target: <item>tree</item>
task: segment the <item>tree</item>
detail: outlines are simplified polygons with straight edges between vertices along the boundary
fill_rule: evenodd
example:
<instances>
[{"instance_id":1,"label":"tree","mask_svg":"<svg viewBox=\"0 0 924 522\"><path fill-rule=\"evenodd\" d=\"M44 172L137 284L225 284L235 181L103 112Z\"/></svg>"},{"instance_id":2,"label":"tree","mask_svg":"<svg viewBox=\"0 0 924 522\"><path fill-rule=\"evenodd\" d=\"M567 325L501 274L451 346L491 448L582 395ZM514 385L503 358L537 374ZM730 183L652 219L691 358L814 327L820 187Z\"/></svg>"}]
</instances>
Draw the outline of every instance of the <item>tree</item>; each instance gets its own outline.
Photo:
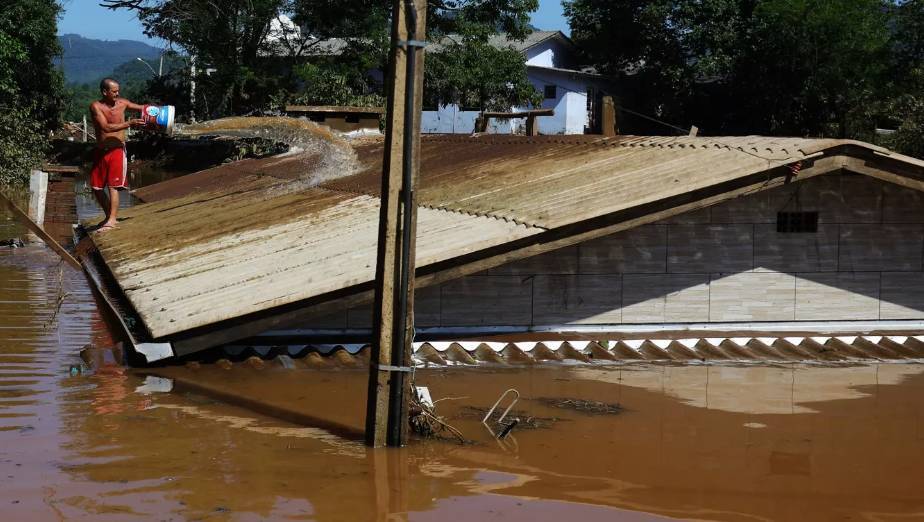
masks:
<instances>
[{"instance_id":1,"label":"tree","mask_svg":"<svg viewBox=\"0 0 924 522\"><path fill-rule=\"evenodd\" d=\"M425 104L431 106L452 103L481 110L508 111L512 106L538 105L541 101L541 96L528 80L522 54L514 49L497 48L486 41L477 39L465 39L444 43L438 52L428 53L425 74Z\"/></svg>"},{"instance_id":2,"label":"tree","mask_svg":"<svg viewBox=\"0 0 924 522\"><path fill-rule=\"evenodd\" d=\"M889 24L892 2L885 0L854 0L839 2L816 0L566 0L565 13L571 23L574 40L588 51L586 56L604 72L621 76L627 88L622 102L642 112L671 121L697 125L710 133L808 135L842 137L869 137L873 130L867 109L889 71Z\"/></svg>"},{"instance_id":3,"label":"tree","mask_svg":"<svg viewBox=\"0 0 924 522\"><path fill-rule=\"evenodd\" d=\"M885 126L895 130L894 134L887 135L881 140L884 145L904 153L924 158L924 1L912 0L897 4L893 10L894 20L894 29L891 41L893 55L889 79L885 86L885 101L880 104L881 110L879 115Z\"/></svg>"},{"instance_id":4,"label":"tree","mask_svg":"<svg viewBox=\"0 0 924 522\"><path fill-rule=\"evenodd\" d=\"M878 91L888 72L889 56L888 7L883 0L858 0L836 3L819 0L766 0L758 5L744 40L747 44L728 86L738 90L740 111L733 113L743 125L729 125L732 129L745 131L751 129L765 134L808 135L870 139L874 128L864 109L874 102Z\"/></svg>"},{"instance_id":5,"label":"tree","mask_svg":"<svg viewBox=\"0 0 924 522\"><path fill-rule=\"evenodd\" d=\"M63 102L63 80L51 60L60 53L57 38L57 18L60 8L54 0L9 0L0 7L0 110L0 183L27 180L28 170L41 162L47 147L47 134L57 127Z\"/></svg>"},{"instance_id":6,"label":"tree","mask_svg":"<svg viewBox=\"0 0 924 522\"><path fill-rule=\"evenodd\" d=\"M211 75L197 77L197 90L209 105L207 113L213 115L241 113L267 106L270 102L294 98L290 93L300 84L305 88L301 98L315 100L360 99L369 94L381 94L380 88L369 75L370 70L384 70L388 53L392 1L386 0L104 0L103 5L115 9L128 9L136 12L148 35L164 39L181 47L196 57L198 63L213 70ZM538 0L431 0L428 4L428 38L432 41L449 34L464 34L467 42L486 42L488 36L499 29L517 38L528 34L529 12L537 8ZM331 52L331 38L337 38L335 53ZM291 62L311 64L292 68ZM338 89L347 89L346 95L338 96ZM477 63L482 69L490 64Z\"/></svg>"},{"instance_id":7,"label":"tree","mask_svg":"<svg viewBox=\"0 0 924 522\"><path fill-rule=\"evenodd\" d=\"M263 102L263 84L249 90L245 86L259 80L271 80L260 73L263 52L268 50L268 37L272 23L290 2L284 0L105 0L101 5L114 9L126 9L135 11L148 36L160 38L179 46L193 55L200 64L213 71L196 78L204 98L209 104L208 113L225 114L248 111Z\"/></svg>"},{"instance_id":8,"label":"tree","mask_svg":"<svg viewBox=\"0 0 924 522\"><path fill-rule=\"evenodd\" d=\"M634 109L668 121L689 122L700 86L728 75L737 56L741 28L753 2L732 0L568 0L563 3L565 16L569 21L572 31L572 38L584 54L584 60L606 75L622 78L624 103L631 103Z\"/></svg>"}]
</instances>

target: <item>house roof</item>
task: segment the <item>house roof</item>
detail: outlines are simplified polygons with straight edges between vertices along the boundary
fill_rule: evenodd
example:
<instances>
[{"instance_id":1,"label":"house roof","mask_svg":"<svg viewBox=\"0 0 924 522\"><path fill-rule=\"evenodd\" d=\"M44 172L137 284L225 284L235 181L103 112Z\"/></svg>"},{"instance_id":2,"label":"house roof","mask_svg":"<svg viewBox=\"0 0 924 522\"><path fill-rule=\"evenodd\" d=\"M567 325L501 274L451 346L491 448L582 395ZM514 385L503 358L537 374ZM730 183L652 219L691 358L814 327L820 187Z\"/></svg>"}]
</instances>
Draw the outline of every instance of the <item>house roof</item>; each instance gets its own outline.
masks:
<instances>
[{"instance_id":1,"label":"house roof","mask_svg":"<svg viewBox=\"0 0 924 522\"><path fill-rule=\"evenodd\" d=\"M569 46L573 47L574 45L570 39L560 31L544 31L534 30L522 40L511 38L508 34L500 33L489 36L488 43L492 46L500 49L505 48L511 48L517 51L524 53L530 49L550 40L557 39ZM454 42L461 42L461 36L454 34L444 36L439 42L431 42L426 49L430 52L437 52L441 51L444 45Z\"/></svg>"},{"instance_id":2,"label":"house roof","mask_svg":"<svg viewBox=\"0 0 924 522\"><path fill-rule=\"evenodd\" d=\"M427 136L422 137L421 174L417 188L418 214L417 266L420 285L432 284L739 196L815 175L847 169L924 190L924 162L860 142L820 139L741 137L728 138L551 136ZM316 151L230 164L141 189L136 194L147 203L124 211L120 228L92 236L102 258L153 339L163 339L246 318L257 321L302 303L317 303L369 291L374 276L383 147L381 139L366 139L350 144L356 159L340 168L353 174L320 182L310 181L323 162ZM801 162L801 171L794 177L789 166ZM266 318L275 327L280 321Z\"/></svg>"},{"instance_id":3,"label":"house roof","mask_svg":"<svg viewBox=\"0 0 924 522\"><path fill-rule=\"evenodd\" d=\"M527 64L526 68L530 70L566 74L570 76L581 76L591 78L605 79L605 76L596 72L594 68L587 68L580 70L544 66Z\"/></svg>"},{"instance_id":4,"label":"house roof","mask_svg":"<svg viewBox=\"0 0 924 522\"><path fill-rule=\"evenodd\" d=\"M532 32L522 40L510 38L508 34L495 34L489 38L488 43L497 48L511 48L524 53L532 48L550 40L557 39L569 46L575 46L570 39L560 31L543 31L537 30ZM349 47L351 38L333 38L317 39L306 41L300 51L302 55L313 56L333 56L342 54ZM445 36L439 41L431 42L426 49L431 52L439 52L443 45L460 40L460 36L452 34ZM291 53L288 45L284 45L283 39L278 39L278 45L272 45L270 51L264 51L264 54L287 55ZM299 47L293 43L292 47ZM361 40L352 39L357 42Z\"/></svg>"},{"instance_id":5,"label":"house roof","mask_svg":"<svg viewBox=\"0 0 924 522\"><path fill-rule=\"evenodd\" d=\"M519 51L524 52L550 40L557 39L570 46L574 45L570 39L560 31L550 31L534 30L522 40L511 39L507 34L498 34L493 36L489 39L489 43L496 47L511 47Z\"/></svg>"}]
</instances>

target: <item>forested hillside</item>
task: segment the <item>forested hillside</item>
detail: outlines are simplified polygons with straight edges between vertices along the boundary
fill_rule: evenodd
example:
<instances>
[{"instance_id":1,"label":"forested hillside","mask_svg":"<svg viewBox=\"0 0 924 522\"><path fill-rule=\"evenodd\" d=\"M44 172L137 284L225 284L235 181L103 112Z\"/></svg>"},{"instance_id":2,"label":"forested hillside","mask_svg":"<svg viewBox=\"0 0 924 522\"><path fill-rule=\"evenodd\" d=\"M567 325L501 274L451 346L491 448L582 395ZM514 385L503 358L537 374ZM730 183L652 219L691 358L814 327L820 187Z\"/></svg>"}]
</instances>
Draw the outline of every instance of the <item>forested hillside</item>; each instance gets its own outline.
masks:
<instances>
[{"instance_id":1,"label":"forested hillside","mask_svg":"<svg viewBox=\"0 0 924 522\"><path fill-rule=\"evenodd\" d=\"M139 57L152 63L158 60L162 50L139 41L125 40L112 41L92 39L75 34L66 34L58 37L62 50L62 57L57 59L56 63L62 66L65 82L69 84L77 84L98 82L102 78L111 74L117 66L129 61L136 61Z\"/></svg>"}]
</instances>

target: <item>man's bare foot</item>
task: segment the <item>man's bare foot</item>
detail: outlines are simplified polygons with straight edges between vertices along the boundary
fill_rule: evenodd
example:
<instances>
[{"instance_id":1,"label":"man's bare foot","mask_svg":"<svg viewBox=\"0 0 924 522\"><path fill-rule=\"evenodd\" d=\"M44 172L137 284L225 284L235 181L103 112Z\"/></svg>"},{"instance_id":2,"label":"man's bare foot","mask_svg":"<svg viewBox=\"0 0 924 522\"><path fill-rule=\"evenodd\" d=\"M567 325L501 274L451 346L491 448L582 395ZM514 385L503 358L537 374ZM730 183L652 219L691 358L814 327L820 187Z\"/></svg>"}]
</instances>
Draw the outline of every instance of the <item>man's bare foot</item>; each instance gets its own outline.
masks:
<instances>
[{"instance_id":1,"label":"man's bare foot","mask_svg":"<svg viewBox=\"0 0 924 522\"><path fill-rule=\"evenodd\" d=\"M117 224L113 223L102 223L96 230L97 232L101 232L117 228Z\"/></svg>"}]
</instances>

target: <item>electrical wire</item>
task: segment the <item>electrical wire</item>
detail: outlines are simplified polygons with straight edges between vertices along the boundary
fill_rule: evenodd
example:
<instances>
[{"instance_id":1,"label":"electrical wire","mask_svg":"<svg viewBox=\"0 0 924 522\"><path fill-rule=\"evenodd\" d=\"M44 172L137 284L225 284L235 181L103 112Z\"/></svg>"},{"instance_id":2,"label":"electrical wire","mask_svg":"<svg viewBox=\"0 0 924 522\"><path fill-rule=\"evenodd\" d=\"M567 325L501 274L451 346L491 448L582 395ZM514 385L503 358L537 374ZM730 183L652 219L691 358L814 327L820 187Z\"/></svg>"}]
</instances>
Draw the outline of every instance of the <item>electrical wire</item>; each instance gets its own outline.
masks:
<instances>
[{"instance_id":1,"label":"electrical wire","mask_svg":"<svg viewBox=\"0 0 924 522\"><path fill-rule=\"evenodd\" d=\"M785 164L791 160L799 160L791 155L784 158L774 158L747 151L739 147L734 146L714 138L700 136L699 138L716 145L760 159L764 160L771 164L774 162L780 162ZM622 105L618 105L617 110L645 119L684 134L676 137L685 137L689 130L664 121L657 118L628 108ZM576 90L553 81L545 84L552 85L563 90L586 96L586 92Z\"/></svg>"}]
</instances>

